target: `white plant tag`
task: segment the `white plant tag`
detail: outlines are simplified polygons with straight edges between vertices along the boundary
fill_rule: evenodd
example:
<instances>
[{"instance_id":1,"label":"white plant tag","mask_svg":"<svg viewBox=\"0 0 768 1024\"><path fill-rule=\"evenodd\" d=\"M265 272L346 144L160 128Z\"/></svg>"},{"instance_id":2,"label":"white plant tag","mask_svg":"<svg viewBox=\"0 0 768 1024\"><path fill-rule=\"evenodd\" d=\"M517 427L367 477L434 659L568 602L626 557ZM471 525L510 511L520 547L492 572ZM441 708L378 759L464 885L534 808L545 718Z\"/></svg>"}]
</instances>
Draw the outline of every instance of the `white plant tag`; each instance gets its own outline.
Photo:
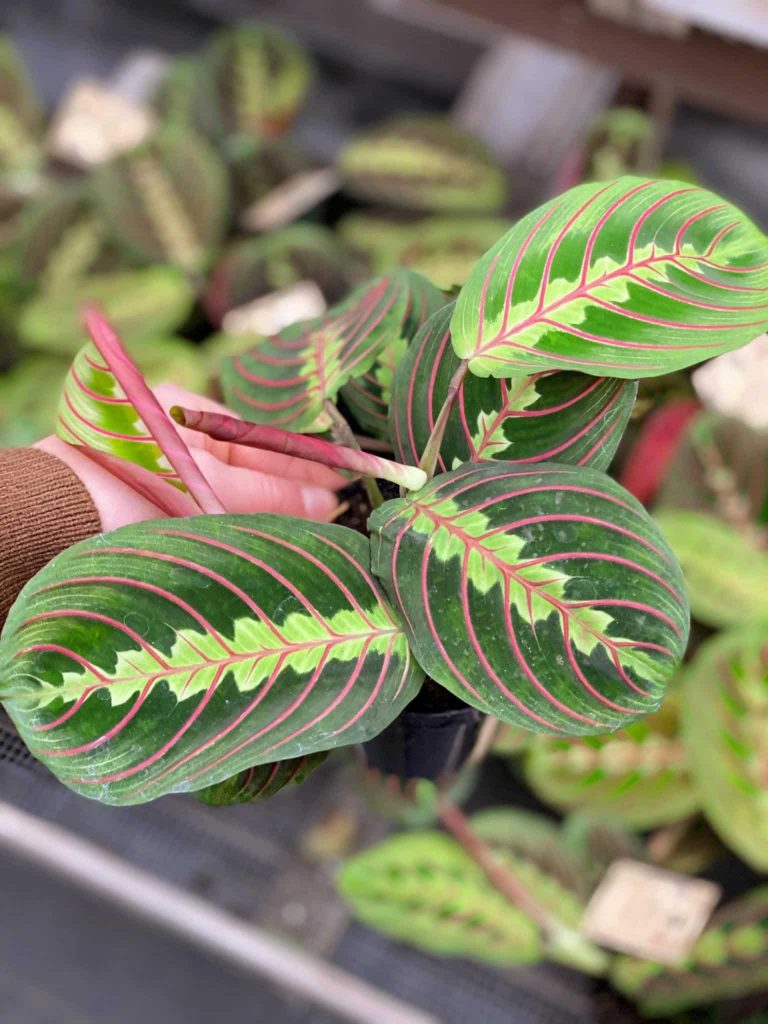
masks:
<instances>
[{"instance_id":1,"label":"white plant tag","mask_svg":"<svg viewBox=\"0 0 768 1024\"><path fill-rule=\"evenodd\" d=\"M588 904L581 925L581 931L588 939L614 950L674 966L684 959L699 937L720 897L720 887L713 882L693 878L630 859L620 859L611 864Z\"/></svg>"},{"instance_id":2,"label":"white plant tag","mask_svg":"<svg viewBox=\"0 0 768 1024\"><path fill-rule=\"evenodd\" d=\"M48 136L48 149L52 156L80 168L87 169L106 161L120 153L138 145L146 139L154 128L155 120L151 111L130 102L95 79L82 79L74 85L64 99L54 117Z\"/></svg>"},{"instance_id":3,"label":"white plant tag","mask_svg":"<svg viewBox=\"0 0 768 1024\"><path fill-rule=\"evenodd\" d=\"M241 227L246 230L256 232L263 232L275 230L292 222L337 191L340 186L340 179L335 169L327 167L298 173L289 178L244 211L241 217Z\"/></svg>"},{"instance_id":4,"label":"white plant tag","mask_svg":"<svg viewBox=\"0 0 768 1024\"><path fill-rule=\"evenodd\" d=\"M737 417L755 429L764 431L768 429L768 345L768 334L761 336L742 348L715 358L699 368L692 375L694 387L701 401L710 409L722 414Z\"/></svg>"},{"instance_id":5,"label":"white plant tag","mask_svg":"<svg viewBox=\"0 0 768 1024\"><path fill-rule=\"evenodd\" d=\"M249 302L229 310L223 319L222 326L225 333L235 335L254 333L269 336L276 334L282 329L300 321L311 319L323 313L326 308L326 302L315 281L306 280L259 297Z\"/></svg>"}]
</instances>

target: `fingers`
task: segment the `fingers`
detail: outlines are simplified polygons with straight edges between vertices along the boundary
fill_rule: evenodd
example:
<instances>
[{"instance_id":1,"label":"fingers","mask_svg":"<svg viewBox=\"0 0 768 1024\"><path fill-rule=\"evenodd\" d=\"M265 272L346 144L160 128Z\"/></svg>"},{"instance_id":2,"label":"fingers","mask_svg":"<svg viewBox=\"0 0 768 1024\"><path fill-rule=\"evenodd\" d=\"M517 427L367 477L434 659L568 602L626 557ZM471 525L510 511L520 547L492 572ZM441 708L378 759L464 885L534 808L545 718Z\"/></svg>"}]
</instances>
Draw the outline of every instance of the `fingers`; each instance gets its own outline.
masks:
<instances>
[{"instance_id":1,"label":"fingers","mask_svg":"<svg viewBox=\"0 0 768 1024\"><path fill-rule=\"evenodd\" d=\"M209 452L202 450L194 450L193 455L200 468L228 511L245 513L262 512L281 513L323 521L327 521L338 506L338 499L333 490L322 486L294 481L273 474L225 464Z\"/></svg>"}]
</instances>

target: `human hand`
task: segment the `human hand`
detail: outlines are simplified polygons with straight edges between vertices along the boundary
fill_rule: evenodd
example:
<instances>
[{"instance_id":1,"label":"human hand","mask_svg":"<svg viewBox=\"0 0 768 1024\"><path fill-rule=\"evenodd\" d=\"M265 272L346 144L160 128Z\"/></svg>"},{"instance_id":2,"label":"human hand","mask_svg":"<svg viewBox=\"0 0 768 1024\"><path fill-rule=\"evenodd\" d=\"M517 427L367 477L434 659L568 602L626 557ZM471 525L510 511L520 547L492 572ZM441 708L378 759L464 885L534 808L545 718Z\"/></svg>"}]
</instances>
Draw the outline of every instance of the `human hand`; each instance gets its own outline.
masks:
<instances>
[{"instance_id":1,"label":"human hand","mask_svg":"<svg viewBox=\"0 0 768 1024\"><path fill-rule=\"evenodd\" d=\"M266 512L283 513L327 522L339 503L334 492L350 483L347 479L327 467L293 457L244 447L212 439L205 435L173 424L187 445L195 461L228 512L240 513ZM133 522L164 517L163 511L103 466L95 463L79 449L52 435L38 442L36 446L59 458L73 470L86 488L98 512L103 530L108 531ZM218 403L171 384L164 384L155 389L155 394L166 413L172 405L228 413L227 409Z\"/></svg>"}]
</instances>

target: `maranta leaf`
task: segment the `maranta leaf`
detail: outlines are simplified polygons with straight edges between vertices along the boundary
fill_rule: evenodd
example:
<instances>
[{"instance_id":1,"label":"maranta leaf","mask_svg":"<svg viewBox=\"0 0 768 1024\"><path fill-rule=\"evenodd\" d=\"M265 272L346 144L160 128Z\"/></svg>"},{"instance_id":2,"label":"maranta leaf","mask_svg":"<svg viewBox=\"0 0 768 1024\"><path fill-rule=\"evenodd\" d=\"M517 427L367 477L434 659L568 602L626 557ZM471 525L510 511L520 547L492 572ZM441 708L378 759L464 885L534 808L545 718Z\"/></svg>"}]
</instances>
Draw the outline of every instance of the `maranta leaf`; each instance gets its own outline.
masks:
<instances>
[{"instance_id":1,"label":"maranta leaf","mask_svg":"<svg viewBox=\"0 0 768 1024\"><path fill-rule=\"evenodd\" d=\"M247 803L271 797L287 786L302 783L327 757L326 751L286 760L254 766L218 783L195 792L196 798L209 805L218 806Z\"/></svg>"},{"instance_id":2,"label":"maranta leaf","mask_svg":"<svg viewBox=\"0 0 768 1024\"><path fill-rule=\"evenodd\" d=\"M379 507L370 518L374 569L402 614L413 651L427 674L470 704L498 718L536 731L580 735L610 731L656 709L686 646L690 619L680 571L668 546L641 505L612 480L591 469L544 463L531 468L482 462L436 477L422 490Z\"/></svg>"},{"instance_id":3,"label":"maranta leaf","mask_svg":"<svg viewBox=\"0 0 768 1024\"><path fill-rule=\"evenodd\" d=\"M605 469L614 455L634 405L637 389L636 382L569 372L548 371L510 380L465 376L448 422L437 465L444 472L469 461L506 460L524 463L555 461ZM438 311L419 332L396 371L390 413L390 437L399 460L418 465L460 362L451 345L450 324L454 306L450 305Z\"/></svg>"},{"instance_id":4,"label":"maranta leaf","mask_svg":"<svg viewBox=\"0 0 768 1024\"><path fill-rule=\"evenodd\" d=\"M203 789L253 766L364 741L381 731L415 695L424 677L412 658L403 632L369 571L369 541L351 529L277 516L223 516L219 515L135 524L76 545L61 554L29 582L9 614L0 645L0 685L5 707L31 751L65 784L79 793L112 804L138 803L172 792Z\"/></svg>"},{"instance_id":5,"label":"maranta leaf","mask_svg":"<svg viewBox=\"0 0 768 1024\"><path fill-rule=\"evenodd\" d=\"M685 367L738 347L757 337L768 328L768 239L737 209L717 195L689 185L627 177L605 184L581 185L542 206L518 222L478 263L460 293L451 326L454 350L477 376L511 377L542 370L567 369L626 378L653 376Z\"/></svg>"}]
</instances>

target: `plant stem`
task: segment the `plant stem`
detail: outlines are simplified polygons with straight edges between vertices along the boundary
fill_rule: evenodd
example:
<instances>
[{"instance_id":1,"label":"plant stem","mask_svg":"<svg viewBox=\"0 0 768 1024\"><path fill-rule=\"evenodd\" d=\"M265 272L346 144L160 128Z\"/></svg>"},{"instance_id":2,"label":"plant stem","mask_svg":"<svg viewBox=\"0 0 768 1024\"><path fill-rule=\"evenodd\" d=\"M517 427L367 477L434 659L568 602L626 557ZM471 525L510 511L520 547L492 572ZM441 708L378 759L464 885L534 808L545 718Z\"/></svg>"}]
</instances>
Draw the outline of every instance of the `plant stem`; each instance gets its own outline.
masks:
<instances>
[{"instance_id":1,"label":"plant stem","mask_svg":"<svg viewBox=\"0 0 768 1024\"><path fill-rule=\"evenodd\" d=\"M500 866L493 853L474 831L469 821L457 805L444 796L439 796L438 801L438 811L441 822L484 872L491 884L511 902L538 924L547 938L552 938L560 929L557 923L546 910L537 903L529 893L525 886L508 866Z\"/></svg>"},{"instance_id":2,"label":"plant stem","mask_svg":"<svg viewBox=\"0 0 768 1024\"><path fill-rule=\"evenodd\" d=\"M409 489L419 489L426 481L425 473L415 467L408 466L353 448L344 447L320 438L290 432L261 424L256 424L220 413L192 410L175 406L170 411L170 415L179 424L206 434L216 439L260 449L298 457L338 469L348 470L363 476L382 478Z\"/></svg>"},{"instance_id":3,"label":"plant stem","mask_svg":"<svg viewBox=\"0 0 768 1024\"><path fill-rule=\"evenodd\" d=\"M336 443L353 449L362 450L351 428L332 400L326 398L324 405L326 413L331 421L331 433ZM372 508L373 510L383 505L384 499L380 489L374 478L363 475L363 483Z\"/></svg>"},{"instance_id":4,"label":"plant stem","mask_svg":"<svg viewBox=\"0 0 768 1024\"><path fill-rule=\"evenodd\" d=\"M445 399L422 455L419 466L427 475L428 479L433 478L439 453L452 409L460 389L468 371L468 360L462 360L450 381Z\"/></svg>"}]
</instances>

